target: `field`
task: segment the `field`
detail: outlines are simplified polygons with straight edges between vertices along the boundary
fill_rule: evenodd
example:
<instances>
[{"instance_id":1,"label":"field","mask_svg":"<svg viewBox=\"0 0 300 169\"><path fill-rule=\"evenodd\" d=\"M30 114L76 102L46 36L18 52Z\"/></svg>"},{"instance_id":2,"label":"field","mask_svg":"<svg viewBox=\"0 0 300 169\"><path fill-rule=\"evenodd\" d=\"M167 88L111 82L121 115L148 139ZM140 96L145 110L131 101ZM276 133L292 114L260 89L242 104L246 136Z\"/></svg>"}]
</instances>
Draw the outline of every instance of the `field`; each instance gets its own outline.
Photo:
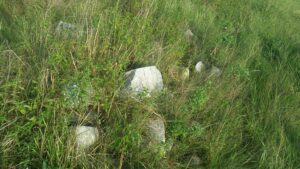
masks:
<instances>
[{"instance_id":1,"label":"field","mask_svg":"<svg viewBox=\"0 0 300 169\"><path fill-rule=\"evenodd\" d=\"M0 0L0 169L39 169L92 168L181 169L300 169L300 0L294 0L111 0ZM124 84L124 73L132 69L155 64L162 73L164 84L163 91L152 97L143 97L139 99L121 96L120 92ZM92 124L99 129L99 140L86 151L77 151L74 145L72 118L84 123ZM157 114L164 118L166 129L166 143L160 144L153 148L147 144L149 140L144 131L146 120ZM207 76L208 72L196 73L195 65L199 60L209 66L217 66L222 72L221 76L211 78ZM58 34L56 29L60 21L76 24L76 30L69 30ZM75 96L64 90L71 84L76 84L79 94ZM188 79L181 77L179 69L190 69L190 75ZM92 112L93 116L86 116L87 112Z\"/></svg>"}]
</instances>

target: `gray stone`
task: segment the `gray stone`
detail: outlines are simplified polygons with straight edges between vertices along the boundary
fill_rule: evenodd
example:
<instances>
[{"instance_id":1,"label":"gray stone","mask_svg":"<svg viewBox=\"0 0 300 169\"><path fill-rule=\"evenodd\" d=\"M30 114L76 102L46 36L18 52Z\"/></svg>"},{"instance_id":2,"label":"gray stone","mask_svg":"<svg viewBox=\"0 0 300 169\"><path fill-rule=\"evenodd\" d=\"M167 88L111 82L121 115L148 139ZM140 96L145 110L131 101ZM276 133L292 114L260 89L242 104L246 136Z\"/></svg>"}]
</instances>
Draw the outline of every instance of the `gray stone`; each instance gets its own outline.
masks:
<instances>
[{"instance_id":1,"label":"gray stone","mask_svg":"<svg viewBox=\"0 0 300 169\"><path fill-rule=\"evenodd\" d=\"M125 73L125 77L126 79L124 91L129 93L138 94L145 92L152 93L161 91L163 88L163 81L161 73L157 68L156 66L148 66L150 67L145 67L132 70Z\"/></svg>"},{"instance_id":2,"label":"gray stone","mask_svg":"<svg viewBox=\"0 0 300 169\"><path fill-rule=\"evenodd\" d=\"M217 77L221 76L222 73L220 69L214 66L213 65L210 71L209 77Z\"/></svg>"},{"instance_id":3,"label":"gray stone","mask_svg":"<svg viewBox=\"0 0 300 169\"><path fill-rule=\"evenodd\" d=\"M190 159L190 163L189 161L190 166L198 166L202 164L202 162L201 158L196 155L192 155Z\"/></svg>"},{"instance_id":4,"label":"gray stone","mask_svg":"<svg viewBox=\"0 0 300 169\"><path fill-rule=\"evenodd\" d=\"M61 36L71 38L75 38L82 37L85 33L86 35L87 31L83 29L83 26L79 26L66 22L60 21L57 26L55 32L58 36Z\"/></svg>"},{"instance_id":5,"label":"gray stone","mask_svg":"<svg viewBox=\"0 0 300 169\"><path fill-rule=\"evenodd\" d=\"M84 126L77 126L75 130L76 140L76 147L80 149L85 149L89 147L95 143L98 139L99 135L98 129L96 127Z\"/></svg>"},{"instance_id":6,"label":"gray stone","mask_svg":"<svg viewBox=\"0 0 300 169\"><path fill-rule=\"evenodd\" d=\"M200 73L204 71L205 70L205 66L203 62L201 61L199 61L195 66L195 71L198 73Z\"/></svg>"},{"instance_id":7,"label":"gray stone","mask_svg":"<svg viewBox=\"0 0 300 169\"><path fill-rule=\"evenodd\" d=\"M165 135L165 128L164 121L160 118L158 117L154 119L150 119L147 124L147 133L150 138L151 142L152 143L156 144L161 143L165 143L166 140Z\"/></svg>"},{"instance_id":8,"label":"gray stone","mask_svg":"<svg viewBox=\"0 0 300 169\"><path fill-rule=\"evenodd\" d=\"M60 21L57 26L56 29L56 33L61 33L62 31L69 30L73 30L77 27L76 26L70 23L65 22L61 21Z\"/></svg>"}]
</instances>

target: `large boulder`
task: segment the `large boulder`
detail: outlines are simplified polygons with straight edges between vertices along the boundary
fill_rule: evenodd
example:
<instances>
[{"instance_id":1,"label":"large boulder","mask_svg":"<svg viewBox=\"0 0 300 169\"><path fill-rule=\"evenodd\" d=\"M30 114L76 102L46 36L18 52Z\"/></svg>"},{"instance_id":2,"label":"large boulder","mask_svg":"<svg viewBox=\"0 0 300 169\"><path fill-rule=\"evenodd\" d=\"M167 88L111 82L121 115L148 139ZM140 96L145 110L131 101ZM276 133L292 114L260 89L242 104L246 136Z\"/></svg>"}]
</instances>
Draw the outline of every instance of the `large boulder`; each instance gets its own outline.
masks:
<instances>
[{"instance_id":1,"label":"large boulder","mask_svg":"<svg viewBox=\"0 0 300 169\"><path fill-rule=\"evenodd\" d=\"M124 91L128 93L139 94L145 92L152 93L161 91L163 88L163 81L161 73L157 68L156 66L148 66L150 67L145 67L132 70L125 73L125 77L126 79Z\"/></svg>"},{"instance_id":2,"label":"large boulder","mask_svg":"<svg viewBox=\"0 0 300 169\"><path fill-rule=\"evenodd\" d=\"M76 142L76 147L80 149L85 149L89 147L95 143L98 139L99 135L98 129L96 127L86 126L78 126L75 128Z\"/></svg>"}]
</instances>

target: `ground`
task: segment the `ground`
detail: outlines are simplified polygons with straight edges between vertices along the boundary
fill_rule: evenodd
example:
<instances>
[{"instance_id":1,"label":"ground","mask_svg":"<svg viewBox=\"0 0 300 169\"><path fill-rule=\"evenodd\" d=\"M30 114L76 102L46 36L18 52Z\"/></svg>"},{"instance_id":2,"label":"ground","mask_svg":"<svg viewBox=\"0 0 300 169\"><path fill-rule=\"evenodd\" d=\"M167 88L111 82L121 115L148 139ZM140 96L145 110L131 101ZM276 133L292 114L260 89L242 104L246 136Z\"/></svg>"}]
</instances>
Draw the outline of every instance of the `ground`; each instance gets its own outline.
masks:
<instances>
[{"instance_id":1,"label":"ground","mask_svg":"<svg viewBox=\"0 0 300 169\"><path fill-rule=\"evenodd\" d=\"M0 0L0 168L41 168L45 169L64 168L157 168L265 169L300 169L300 61L300 2L296 0L250 0L246 1L228 0L146 0L142 1L126 0L51 0L47 1L31 0ZM155 64L162 73L164 84L164 90L155 96L138 99L119 96L125 81L124 76L125 72L132 69ZM98 128L100 133L97 142L86 151L80 152L75 148L72 136L73 119L85 123L84 118L87 112L92 112L88 123ZM148 143L144 128L146 120L155 115L159 115L164 118L166 129L166 143L152 147ZM199 60L209 67L216 66L223 72L220 77L208 78L207 73L196 73L194 67ZM76 28L59 33L55 30L60 21L74 24ZM177 70L190 70L190 77L182 79ZM68 86L76 84L76 95L66 92Z\"/></svg>"}]
</instances>

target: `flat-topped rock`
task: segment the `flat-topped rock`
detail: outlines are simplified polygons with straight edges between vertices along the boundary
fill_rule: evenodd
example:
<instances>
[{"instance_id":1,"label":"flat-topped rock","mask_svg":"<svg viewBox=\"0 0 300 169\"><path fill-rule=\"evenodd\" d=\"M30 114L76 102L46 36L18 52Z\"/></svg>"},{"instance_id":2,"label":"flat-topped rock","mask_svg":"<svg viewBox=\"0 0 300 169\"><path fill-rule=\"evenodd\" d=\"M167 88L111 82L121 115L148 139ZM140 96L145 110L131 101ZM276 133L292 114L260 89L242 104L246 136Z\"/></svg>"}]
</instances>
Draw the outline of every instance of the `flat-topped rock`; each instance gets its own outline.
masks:
<instances>
[{"instance_id":1,"label":"flat-topped rock","mask_svg":"<svg viewBox=\"0 0 300 169\"><path fill-rule=\"evenodd\" d=\"M78 126L75 128L76 142L76 147L80 149L85 149L91 146L98 140L99 134L98 129L96 127L84 126Z\"/></svg>"},{"instance_id":2,"label":"flat-topped rock","mask_svg":"<svg viewBox=\"0 0 300 169\"><path fill-rule=\"evenodd\" d=\"M181 76L182 80L186 80L189 79L190 75L190 73L189 68L184 68L182 71Z\"/></svg>"},{"instance_id":3,"label":"flat-topped rock","mask_svg":"<svg viewBox=\"0 0 300 169\"><path fill-rule=\"evenodd\" d=\"M138 94L145 92L152 93L161 91L163 88L163 81L161 72L158 70L156 66L148 66L150 67L145 67L132 70L125 73L125 77L126 79L124 91L129 93Z\"/></svg>"}]
</instances>

